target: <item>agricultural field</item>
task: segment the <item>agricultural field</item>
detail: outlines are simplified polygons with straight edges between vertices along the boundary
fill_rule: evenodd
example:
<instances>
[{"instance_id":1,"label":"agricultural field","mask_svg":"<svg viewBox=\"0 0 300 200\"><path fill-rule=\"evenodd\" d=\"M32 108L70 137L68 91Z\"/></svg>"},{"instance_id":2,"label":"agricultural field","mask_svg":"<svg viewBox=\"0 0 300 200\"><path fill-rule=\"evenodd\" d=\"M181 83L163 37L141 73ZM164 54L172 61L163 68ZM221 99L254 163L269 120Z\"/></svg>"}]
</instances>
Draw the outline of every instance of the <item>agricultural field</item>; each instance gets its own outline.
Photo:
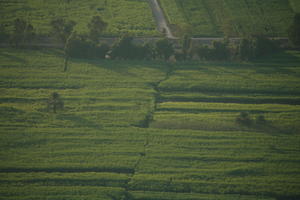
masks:
<instances>
[{"instance_id":1,"label":"agricultural field","mask_svg":"<svg viewBox=\"0 0 300 200\"><path fill-rule=\"evenodd\" d=\"M29 50L21 50L0 48L0 109L1 115L0 137L0 199L11 200L67 199L138 200L270 200L300 199L300 149L299 145L300 99L300 52L288 51L270 58L250 63L184 63L170 64L159 61L135 61L91 60L71 59L68 72L63 72L63 58L60 50L51 49ZM64 101L64 109L55 113L47 109L47 100L52 92L58 92ZM236 123L236 117L242 112L248 112L253 121L250 126L244 126ZM265 123L257 124L255 120L258 115L264 115Z\"/></svg>"},{"instance_id":2,"label":"agricultural field","mask_svg":"<svg viewBox=\"0 0 300 200\"><path fill-rule=\"evenodd\" d=\"M280 0L270 0L266 1L250 0L183 0L160 0L160 3L163 8L169 22L175 33L182 29L191 33L195 36L243 36L249 34L262 34L274 37L283 37L287 36L287 30L295 13L299 12L300 2L296 0L288 0L284 1Z\"/></svg>"},{"instance_id":3,"label":"agricultural field","mask_svg":"<svg viewBox=\"0 0 300 200\"><path fill-rule=\"evenodd\" d=\"M6 32L11 32L13 28L13 22L17 17L31 22L38 34L48 35L51 27L49 25L50 21L58 17L62 17L66 19L75 21L77 23L75 30L79 33L86 33L87 25L93 16L100 15L108 24L108 29L102 34L109 36L120 36L121 34L128 33L138 36L154 36L159 34L156 30L155 22L148 4L146 1L114 0L70 0L68 4L68 0L53 0L49 1L43 0L4 0L0 2L0 9L1 15L0 24L4 26Z\"/></svg>"}]
</instances>

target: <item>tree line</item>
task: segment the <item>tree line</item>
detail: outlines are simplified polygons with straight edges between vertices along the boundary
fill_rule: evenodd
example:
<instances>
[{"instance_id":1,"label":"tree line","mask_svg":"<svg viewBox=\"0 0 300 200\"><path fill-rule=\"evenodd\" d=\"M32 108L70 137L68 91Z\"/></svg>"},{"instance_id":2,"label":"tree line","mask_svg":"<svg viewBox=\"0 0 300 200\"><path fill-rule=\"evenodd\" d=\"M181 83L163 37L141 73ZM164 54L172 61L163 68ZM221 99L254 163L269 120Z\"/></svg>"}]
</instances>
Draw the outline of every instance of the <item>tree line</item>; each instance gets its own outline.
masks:
<instances>
[{"instance_id":1,"label":"tree line","mask_svg":"<svg viewBox=\"0 0 300 200\"><path fill-rule=\"evenodd\" d=\"M179 41L169 40L165 38L152 42L141 44L134 44L132 35L122 35L114 44L109 46L100 42L101 35L106 29L108 25L100 16L93 16L87 26L87 34L78 34L74 29L76 22L62 18L53 19L50 23L51 31L51 35L55 37L63 46L64 62L64 71L68 70L68 62L70 57L90 59L98 58L102 59L106 58L115 59L158 60L168 60L171 56L178 61L190 60L195 58L199 60L214 61L243 60L253 60L273 53L279 50L279 46L275 41L261 35L254 35L241 38L237 44L230 43L229 40L219 41L215 41L210 45L195 45L188 34L183 35ZM13 32L9 35L5 32L4 27L0 25L0 42L8 39L15 48L28 48L37 35L32 24L22 19L16 19L13 24L14 27ZM300 14L296 14L292 24L288 30L289 41L296 47L300 47ZM174 43L177 43L176 48L174 48Z\"/></svg>"}]
</instances>

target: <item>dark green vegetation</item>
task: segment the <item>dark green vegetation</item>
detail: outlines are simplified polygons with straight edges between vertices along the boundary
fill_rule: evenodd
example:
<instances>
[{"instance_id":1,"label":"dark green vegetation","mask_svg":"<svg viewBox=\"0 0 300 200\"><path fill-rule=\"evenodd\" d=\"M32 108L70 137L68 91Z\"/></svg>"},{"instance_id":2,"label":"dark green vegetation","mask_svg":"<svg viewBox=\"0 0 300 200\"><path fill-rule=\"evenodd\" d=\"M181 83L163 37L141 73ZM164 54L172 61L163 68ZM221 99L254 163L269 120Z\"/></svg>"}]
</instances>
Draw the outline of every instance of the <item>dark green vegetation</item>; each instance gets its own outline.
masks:
<instances>
[{"instance_id":1,"label":"dark green vegetation","mask_svg":"<svg viewBox=\"0 0 300 200\"><path fill-rule=\"evenodd\" d=\"M178 32L183 31L192 32L192 35L199 36L242 36L250 34L262 34L270 36L287 36L287 30L293 19L294 13L300 12L300 1L296 0L268 0L266 1L254 0L175 0L160 0L162 6L170 23L173 27L173 31Z\"/></svg>"},{"instance_id":2,"label":"dark green vegetation","mask_svg":"<svg viewBox=\"0 0 300 200\"><path fill-rule=\"evenodd\" d=\"M75 30L79 33L86 33L88 24L93 16L99 15L103 17L104 21L108 23L108 27L104 35L113 36L125 33L130 33L134 35L158 35L151 11L147 2L145 1L121 0L54 0L49 1L43 0L4 0L0 2L0 11L1 15L0 24L5 26L5 30L10 33L13 29L13 21L18 18L31 22L33 26L38 34L47 35L51 28L49 25L51 20L61 17L67 20L72 20L77 23Z\"/></svg>"},{"instance_id":3,"label":"dark green vegetation","mask_svg":"<svg viewBox=\"0 0 300 200\"><path fill-rule=\"evenodd\" d=\"M0 103L1 120L0 135L0 199L82 199L112 200L116 199L155 200L238 200L272 200L299 199L300 175L300 151L299 147L300 97L300 53L292 51L279 54L271 58L251 63L234 64L212 63L169 64L157 62L127 61L106 61L70 59L68 72L61 72L64 61L60 51L52 50L27 50L1 49L0 54ZM47 109L50 95L57 92L65 107L54 112ZM247 112L253 122L248 126L236 123L236 119L242 112ZM266 120L256 122L262 115Z\"/></svg>"}]
</instances>

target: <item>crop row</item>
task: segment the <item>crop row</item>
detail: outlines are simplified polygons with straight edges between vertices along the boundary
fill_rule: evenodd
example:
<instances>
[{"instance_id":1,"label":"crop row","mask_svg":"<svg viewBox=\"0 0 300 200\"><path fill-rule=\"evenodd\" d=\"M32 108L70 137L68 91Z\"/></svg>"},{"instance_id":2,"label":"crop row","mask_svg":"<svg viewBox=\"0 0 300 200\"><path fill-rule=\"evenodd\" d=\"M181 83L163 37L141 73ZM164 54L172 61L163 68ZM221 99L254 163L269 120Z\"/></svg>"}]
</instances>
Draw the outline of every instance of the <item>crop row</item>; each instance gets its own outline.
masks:
<instances>
[{"instance_id":1,"label":"crop row","mask_svg":"<svg viewBox=\"0 0 300 200\"><path fill-rule=\"evenodd\" d=\"M51 28L49 24L51 20L60 17L75 21L77 24L75 30L80 33L86 33L87 25L93 16L99 15L108 23L108 27L104 35L118 35L126 33L131 33L135 35L158 35L151 11L147 2L143 1L101 0L94 0L72 1L68 2L63 0L54 0L50 1L38 0L29 0L27 1L1 1L0 4L2 16L0 20L0 24L4 24L7 31L11 31L13 28L13 21L17 18L21 18L30 21L38 33L43 34L48 34Z\"/></svg>"},{"instance_id":2,"label":"crop row","mask_svg":"<svg viewBox=\"0 0 300 200\"><path fill-rule=\"evenodd\" d=\"M162 5L170 23L175 26L174 30L176 31L176 28L191 31L193 35L204 36L219 36L224 35L235 36L239 36L251 33L256 34L263 34L273 36L286 36L286 32L287 28L291 22L293 15L293 11L298 11L299 3L295 1L285 1L275 0L264 2L253 1L217 0L213 1L207 0L188 0L184 1L176 0L161 0L161 5Z\"/></svg>"}]
</instances>

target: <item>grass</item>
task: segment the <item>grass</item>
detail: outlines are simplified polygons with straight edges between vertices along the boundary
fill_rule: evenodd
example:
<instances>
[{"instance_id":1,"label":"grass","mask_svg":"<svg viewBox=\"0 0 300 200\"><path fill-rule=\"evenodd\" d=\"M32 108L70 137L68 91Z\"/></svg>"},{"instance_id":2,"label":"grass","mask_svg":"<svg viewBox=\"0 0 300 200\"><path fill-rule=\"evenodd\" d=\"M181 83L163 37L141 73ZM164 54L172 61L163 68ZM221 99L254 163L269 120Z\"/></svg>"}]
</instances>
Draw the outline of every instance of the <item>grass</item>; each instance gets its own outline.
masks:
<instances>
[{"instance_id":1,"label":"grass","mask_svg":"<svg viewBox=\"0 0 300 200\"><path fill-rule=\"evenodd\" d=\"M75 30L80 33L86 33L87 25L93 16L98 15L102 17L108 23L108 27L104 35L114 36L118 36L125 33L131 33L132 35L143 36L151 36L158 35L151 11L147 2L143 1L101 0L88 0L80 1L74 0L69 2L62 0L55 0L51 1L39 0L31 0L25 1L18 0L14 1L0 1L0 7L2 15L0 20L0 24L4 24L7 32L12 31L14 19L19 18L25 19L31 22L37 33L45 35L48 34L51 28L49 25L50 21L58 17L62 17L70 20L74 20L77 24Z\"/></svg>"},{"instance_id":2,"label":"grass","mask_svg":"<svg viewBox=\"0 0 300 200\"><path fill-rule=\"evenodd\" d=\"M263 200L296 199L300 197L299 142L299 52L291 51L251 63L180 63L173 66L172 73L168 74L167 64L156 61L71 60L68 72L63 73L63 58L58 50L21 50L2 48L0 52L0 122L0 199L97 199L112 200L117 199L152 200L202 200L207 199L232 200ZM248 127L237 125L234 118L242 111L247 111L253 119L260 114L265 116L268 124L258 127ZM54 113L46 109L46 102L52 92L58 92L64 101L65 109Z\"/></svg>"},{"instance_id":3,"label":"grass","mask_svg":"<svg viewBox=\"0 0 300 200\"><path fill-rule=\"evenodd\" d=\"M159 86L161 90L166 92L173 91L181 92L184 91L195 92L245 94L264 94L293 95L298 95L300 90L299 85L299 68L297 65L299 62L299 52L291 52L290 62L284 63L278 62L276 55L269 59L267 64L265 61L258 61L255 63L235 64L237 63L221 63L211 64L211 63L179 65L175 66L171 77L166 81L162 82ZM284 59L288 59L279 54Z\"/></svg>"},{"instance_id":4,"label":"grass","mask_svg":"<svg viewBox=\"0 0 300 200\"><path fill-rule=\"evenodd\" d=\"M299 3L293 0L289 1L274 0L265 2L259 2L254 0L248 1L244 0L240 1L232 0L224 0L226 1L216 0L212 1L208 0L188 0L184 1L176 0L160 0L161 4L171 25L174 27L188 28L189 32L192 32L192 35L197 36L242 36L250 33L255 34L259 33L270 36L287 36L286 30L291 23L294 13L298 12L299 8Z\"/></svg>"}]
</instances>

